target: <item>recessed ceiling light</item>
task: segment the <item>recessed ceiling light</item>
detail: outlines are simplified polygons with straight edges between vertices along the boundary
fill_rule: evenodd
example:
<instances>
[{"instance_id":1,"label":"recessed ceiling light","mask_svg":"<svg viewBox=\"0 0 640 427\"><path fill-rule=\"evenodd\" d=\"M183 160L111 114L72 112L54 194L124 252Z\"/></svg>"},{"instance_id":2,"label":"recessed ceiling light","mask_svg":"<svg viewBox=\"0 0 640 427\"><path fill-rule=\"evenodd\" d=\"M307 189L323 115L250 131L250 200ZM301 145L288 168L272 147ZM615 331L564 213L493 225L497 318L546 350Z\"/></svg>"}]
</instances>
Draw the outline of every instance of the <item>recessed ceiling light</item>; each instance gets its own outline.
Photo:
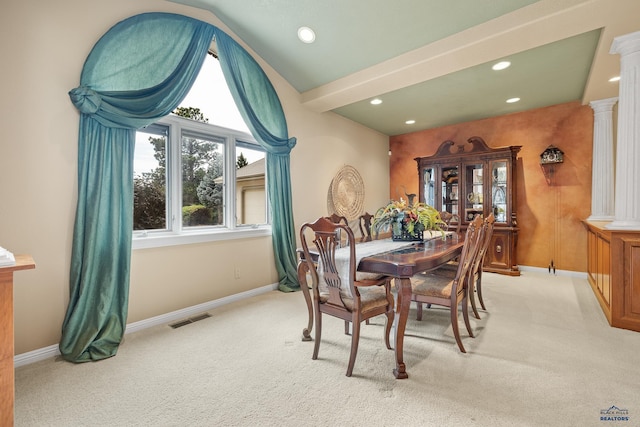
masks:
<instances>
[{"instance_id":1,"label":"recessed ceiling light","mask_svg":"<svg viewBox=\"0 0 640 427\"><path fill-rule=\"evenodd\" d=\"M315 41L315 37L316 37L315 33L311 28L304 26L299 28L297 33L300 40L305 43L312 43Z\"/></svg>"},{"instance_id":2,"label":"recessed ceiling light","mask_svg":"<svg viewBox=\"0 0 640 427\"><path fill-rule=\"evenodd\" d=\"M383 102L382 100L378 98L375 98L370 101L370 103L373 105L378 105L382 103Z\"/></svg>"},{"instance_id":3,"label":"recessed ceiling light","mask_svg":"<svg viewBox=\"0 0 640 427\"><path fill-rule=\"evenodd\" d=\"M620 80L620 76L616 76L611 78L610 77L609 82L616 82Z\"/></svg>"},{"instance_id":4,"label":"recessed ceiling light","mask_svg":"<svg viewBox=\"0 0 640 427\"><path fill-rule=\"evenodd\" d=\"M492 66L492 69L497 71L498 70L502 70L507 68L512 64L508 61L502 61L497 63Z\"/></svg>"},{"instance_id":5,"label":"recessed ceiling light","mask_svg":"<svg viewBox=\"0 0 640 427\"><path fill-rule=\"evenodd\" d=\"M412 125L410 124L415 124L415 120L411 119L406 121L405 120L405 124Z\"/></svg>"},{"instance_id":6,"label":"recessed ceiling light","mask_svg":"<svg viewBox=\"0 0 640 427\"><path fill-rule=\"evenodd\" d=\"M519 97L516 97L508 99L505 101L508 103L514 103L520 101L520 98Z\"/></svg>"}]
</instances>

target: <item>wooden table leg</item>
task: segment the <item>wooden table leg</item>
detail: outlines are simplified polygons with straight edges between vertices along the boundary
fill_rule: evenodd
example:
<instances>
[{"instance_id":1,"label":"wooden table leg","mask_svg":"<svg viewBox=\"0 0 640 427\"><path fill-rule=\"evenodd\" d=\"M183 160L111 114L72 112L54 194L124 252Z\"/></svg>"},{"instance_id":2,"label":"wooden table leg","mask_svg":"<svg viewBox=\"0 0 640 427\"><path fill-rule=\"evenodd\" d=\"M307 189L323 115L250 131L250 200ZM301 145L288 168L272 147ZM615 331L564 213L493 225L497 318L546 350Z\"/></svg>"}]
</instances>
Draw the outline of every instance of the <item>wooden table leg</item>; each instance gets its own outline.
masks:
<instances>
[{"instance_id":1,"label":"wooden table leg","mask_svg":"<svg viewBox=\"0 0 640 427\"><path fill-rule=\"evenodd\" d=\"M396 330L395 345L396 367L393 371L394 375L397 379L404 379L408 378L405 365L403 361L403 345L404 335L411 303L411 283L409 278L394 278L397 291L397 302L396 315L398 319Z\"/></svg>"},{"instance_id":2,"label":"wooden table leg","mask_svg":"<svg viewBox=\"0 0 640 427\"><path fill-rule=\"evenodd\" d=\"M301 260L298 264L297 268L298 280L307 305L308 311L308 326L302 330L302 341L312 341L311 334L310 336L313 326L313 307L310 293L306 278L306 275L309 270L306 262Z\"/></svg>"}]
</instances>

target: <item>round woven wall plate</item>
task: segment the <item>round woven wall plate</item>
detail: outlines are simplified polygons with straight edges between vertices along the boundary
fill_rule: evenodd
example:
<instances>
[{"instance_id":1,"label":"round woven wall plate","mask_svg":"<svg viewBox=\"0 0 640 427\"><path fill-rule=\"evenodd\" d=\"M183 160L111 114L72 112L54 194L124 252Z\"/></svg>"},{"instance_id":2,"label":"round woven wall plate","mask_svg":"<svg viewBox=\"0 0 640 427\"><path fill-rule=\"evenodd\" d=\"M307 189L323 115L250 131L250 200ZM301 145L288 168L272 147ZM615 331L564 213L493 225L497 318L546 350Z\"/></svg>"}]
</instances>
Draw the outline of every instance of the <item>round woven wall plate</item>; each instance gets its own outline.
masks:
<instances>
[{"instance_id":1,"label":"round woven wall plate","mask_svg":"<svg viewBox=\"0 0 640 427\"><path fill-rule=\"evenodd\" d=\"M363 213L364 191L364 184L362 178L356 169L351 166L347 165L341 168L333 179L331 185L330 191L332 204L337 214L345 217L349 220L357 219Z\"/></svg>"}]
</instances>

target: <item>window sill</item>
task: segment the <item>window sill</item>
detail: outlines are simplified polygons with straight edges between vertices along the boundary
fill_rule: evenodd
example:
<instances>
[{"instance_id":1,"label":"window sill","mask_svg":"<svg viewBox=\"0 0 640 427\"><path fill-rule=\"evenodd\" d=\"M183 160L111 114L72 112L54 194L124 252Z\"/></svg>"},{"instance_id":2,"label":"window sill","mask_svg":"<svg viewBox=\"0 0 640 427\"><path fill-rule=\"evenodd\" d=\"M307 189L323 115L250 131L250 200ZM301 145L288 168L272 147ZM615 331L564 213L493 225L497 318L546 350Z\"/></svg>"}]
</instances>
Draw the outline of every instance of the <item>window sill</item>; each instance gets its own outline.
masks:
<instances>
[{"instance_id":1,"label":"window sill","mask_svg":"<svg viewBox=\"0 0 640 427\"><path fill-rule=\"evenodd\" d=\"M150 232L146 236L139 232L135 232L132 241L132 250L200 243L221 241L250 238L271 236L272 232L271 226L261 226L256 228L250 227L244 227L231 230L227 229L203 232L202 231L190 233L174 234L173 233L161 232L156 233Z\"/></svg>"}]
</instances>

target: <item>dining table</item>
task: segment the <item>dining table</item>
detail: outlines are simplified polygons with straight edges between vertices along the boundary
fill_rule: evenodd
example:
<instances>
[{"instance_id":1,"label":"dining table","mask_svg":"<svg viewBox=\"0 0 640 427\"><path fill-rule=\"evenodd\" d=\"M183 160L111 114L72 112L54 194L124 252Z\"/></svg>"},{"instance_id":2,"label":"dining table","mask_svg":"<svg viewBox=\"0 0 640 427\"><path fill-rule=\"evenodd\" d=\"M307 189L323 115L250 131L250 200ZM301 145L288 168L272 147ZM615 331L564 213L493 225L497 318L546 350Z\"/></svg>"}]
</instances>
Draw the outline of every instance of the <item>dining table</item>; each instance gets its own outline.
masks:
<instances>
[{"instance_id":1,"label":"dining table","mask_svg":"<svg viewBox=\"0 0 640 427\"><path fill-rule=\"evenodd\" d=\"M456 258L461 254L464 243L464 234L452 232L448 232L443 236L439 233L426 240L414 242L400 242L396 245L390 244L392 238L379 240L377 246L381 251L372 250L374 246L370 246L363 256L359 257L357 272L374 273L393 278L396 291L396 309L394 347L396 363L393 373L396 379L407 379L408 375L403 357L404 335L411 304L411 278L416 274L433 270ZM308 341L312 339L310 334L313 327L313 303L307 282L308 264L304 259L301 249L299 250L298 279L307 305L309 317L307 327L303 329L302 341ZM356 254L358 254L360 245L356 245ZM368 242L361 245L371 245L376 243Z\"/></svg>"}]
</instances>

